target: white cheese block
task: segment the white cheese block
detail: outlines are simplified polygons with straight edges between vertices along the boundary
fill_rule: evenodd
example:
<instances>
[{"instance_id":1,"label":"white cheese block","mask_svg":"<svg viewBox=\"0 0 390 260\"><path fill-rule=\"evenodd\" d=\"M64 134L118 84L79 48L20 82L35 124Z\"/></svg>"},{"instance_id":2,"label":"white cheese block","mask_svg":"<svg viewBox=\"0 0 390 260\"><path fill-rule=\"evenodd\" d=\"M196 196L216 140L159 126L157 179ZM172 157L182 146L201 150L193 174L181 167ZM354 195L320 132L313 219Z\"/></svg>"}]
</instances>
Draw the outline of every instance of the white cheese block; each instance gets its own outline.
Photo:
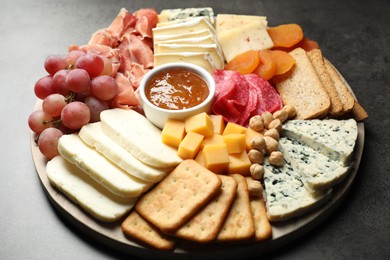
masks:
<instances>
[{"instance_id":1,"label":"white cheese block","mask_svg":"<svg viewBox=\"0 0 390 260\"><path fill-rule=\"evenodd\" d=\"M266 16L245 15L229 14L218 14L216 18L215 24L216 32L217 34L229 31L229 30L236 29L249 24L252 23L258 23L263 24L267 27L267 20Z\"/></svg>"},{"instance_id":2,"label":"white cheese block","mask_svg":"<svg viewBox=\"0 0 390 260\"><path fill-rule=\"evenodd\" d=\"M202 17L197 17L199 18L194 18L186 21L162 27L159 27L153 28L153 38L157 37L157 38L162 36L163 35L182 34L194 32L202 30L207 30L211 31L212 34L215 34L215 30L213 26L206 18Z\"/></svg>"},{"instance_id":3,"label":"white cheese block","mask_svg":"<svg viewBox=\"0 0 390 260\"><path fill-rule=\"evenodd\" d=\"M214 33L213 33L208 29L202 29L204 30L200 30L186 33L182 33L176 34L177 33L162 35L155 34L153 38L153 42L156 43L162 42L170 40L183 40L189 38L195 38L202 37L213 36L214 38Z\"/></svg>"},{"instance_id":4,"label":"white cheese block","mask_svg":"<svg viewBox=\"0 0 390 260\"><path fill-rule=\"evenodd\" d=\"M212 59L215 63L215 69L223 69L224 67L224 59L221 51L218 45L214 43L215 44L187 44L165 43L157 43L155 46L155 54L178 53L185 52L185 53L189 52L193 52L198 53L196 52L205 53L209 53Z\"/></svg>"},{"instance_id":5,"label":"white cheese block","mask_svg":"<svg viewBox=\"0 0 390 260\"><path fill-rule=\"evenodd\" d=\"M94 148L112 162L123 170L137 178L139 178L145 181L154 183L160 181L166 174L171 168L164 168L164 169L152 167L143 163L137 159L130 153L122 147L116 143L110 138L104 134L101 126L101 122L96 122L85 125L80 129L79 134L80 137L85 143Z\"/></svg>"},{"instance_id":6,"label":"white cheese block","mask_svg":"<svg viewBox=\"0 0 390 260\"><path fill-rule=\"evenodd\" d=\"M283 124L282 135L296 140L306 145L323 154L331 159L339 162L343 165L347 165L352 156L357 138L358 133L356 120L352 119L345 120L327 119L319 120L318 118L313 120L291 120Z\"/></svg>"},{"instance_id":7,"label":"white cheese block","mask_svg":"<svg viewBox=\"0 0 390 260\"><path fill-rule=\"evenodd\" d=\"M196 37L192 37L188 38L188 37L173 39L164 40L164 41L155 42L154 46L156 46L160 43L169 44L193 44L191 45L198 44L196 45L203 44L218 44L217 40L215 36L211 34L209 34L205 36ZM157 47L153 48L156 49L156 48Z\"/></svg>"},{"instance_id":8,"label":"white cheese block","mask_svg":"<svg viewBox=\"0 0 390 260\"><path fill-rule=\"evenodd\" d=\"M134 110L114 109L104 111L100 114L103 132L118 144L128 151L136 158L142 162L151 166L161 168L176 167L182 160L177 154L177 150L167 145L162 142L161 131L143 116Z\"/></svg>"},{"instance_id":9,"label":"white cheese block","mask_svg":"<svg viewBox=\"0 0 390 260\"><path fill-rule=\"evenodd\" d=\"M283 137L279 139L279 150L281 150L286 161L290 163L294 171L302 173L302 180L306 187L312 192L328 189L340 182L347 176L348 171L348 167L344 167L320 153L307 146L301 144L294 140Z\"/></svg>"},{"instance_id":10,"label":"white cheese block","mask_svg":"<svg viewBox=\"0 0 390 260\"><path fill-rule=\"evenodd\" d=\"M185 62L194 64L199 66L203 68L212 74L213 74L214 70L217 66L215 61L214 61L209 53L201 52L183 52L179 53L175 53L155 54L154 57L154 63L155 67L168 63L175 62Z\"/></svg>"},{"instance_id":11,"label":"white cheese block","mask_svg":"<svg viewBox=\"0 0 390 260\"><path fill-rule=\"evenodd\" d=\"M161 23L180 20L185 19L197 17L204 17L208 19L213 25L214 21L214 13L212 8L210 7L204 7L200 8L186 8L166 9L162 10L158 16L159 25Z\"/></svg>"},{"instance_id":12,"label":"white cheese block","mask_svg":"<svg viewBox=\"0 0 390 260\"><path fill-rule=\"evenodd\" d=\"M118 220L133 208L136 202L136 198L126 198L118 196L110 192L91 178L84 172L58 155L48 162L46 166L46 170L47 176L51 184L58 188L62 192L71 200L82 207L87 212L97 219L106 222L112 222Z\"/></svg>"},{"instance_id":13,"label":"white cheese block","mask_svg":"<svg viewBox=\"0 0 390 260\"><path fill-rule=\"evenodd\" d=\"M219 42L223 52L223 54L227 62L231 61L236 55L243 53L250 50L260 50L269 49L274 46L273 42L268 34L266 26L262 23L252 23L241 27L217 34L217 38Z\"/></svg>"},{"instance_id":14,"label":"white cheese block","mask_svg":"<svg viewBox=\"0 0 390 260\"><path fill-rule=\"evenodd\" d=\"M265 160L264 165L265 170L264 175L264 190L266 202L267 214L270 221L280 221L301 215L309 210L313 210L324 202L329 198L331 191L312 193L307 190L302 181L302 177L300 173L295 171L287 161L282 167L276 167L269 164L268 160Z\"/></svg>"},{"instance_id":15,"label":"white cheese block","mask_svg":"<svg viewBox=\"0 0 390 260\"><path fill-rule=\"evenodd\" d=\"M95 150L84 143L77 134L70 134L68 135L64 135L59 139L58 148L60 154L69 162L75 165L86 173L97 182L113 193L123 197L136 197L151 187L152 183L141 180L130 175L113 164L106 158Z\"/></svg>"}]
</instances>

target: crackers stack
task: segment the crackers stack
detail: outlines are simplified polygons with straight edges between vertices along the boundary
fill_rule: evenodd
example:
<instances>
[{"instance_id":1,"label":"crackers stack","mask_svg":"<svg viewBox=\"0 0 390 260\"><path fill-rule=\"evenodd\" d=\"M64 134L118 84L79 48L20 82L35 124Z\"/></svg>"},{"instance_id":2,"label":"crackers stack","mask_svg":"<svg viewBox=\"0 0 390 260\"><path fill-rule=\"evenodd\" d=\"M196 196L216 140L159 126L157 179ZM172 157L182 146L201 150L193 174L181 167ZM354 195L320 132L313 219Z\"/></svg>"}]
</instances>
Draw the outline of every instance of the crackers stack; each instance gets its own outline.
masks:
<instances>
[{"instance_id":1,"label":"crackers stack","mask_svg":"<svg viewBox=\"0 0 390 260\"><path fill-rule=\"evenodd\" d=\"M323 118L327 117L334 118L342 118L346 116L350 116L358 121L362 121L368 117L367 113L354 97L347 85L330 62L324 58L320 49L314 49L308 52L299 47L289 53L296 61L294 68L289 72L284 75L276 77L273 81L277 90L280 94L284 103L293 105L297 111L296 119L304 119Z\"/></svg>"},{"instance_id":2,"label":"crackers stack","mask_svg":"<svg viewBox=\"0 0 390 260\"><path fill-rule=\"evenodd\" d=\"M182 239L200 243L215 243L246 240L250 239L259 241L269 239L272 234L271 226L266 215L265 206L260 189L253 182L250 178L238 174L224 175L218 175L208 170L193 160L185 160L178 166L162 181L140 199L134 209L121 225L124 234L152 247L163 250L170 250L174 248L178 240ZM253 191L248 190L249 186Z\"/></svg>"}]
</instances>

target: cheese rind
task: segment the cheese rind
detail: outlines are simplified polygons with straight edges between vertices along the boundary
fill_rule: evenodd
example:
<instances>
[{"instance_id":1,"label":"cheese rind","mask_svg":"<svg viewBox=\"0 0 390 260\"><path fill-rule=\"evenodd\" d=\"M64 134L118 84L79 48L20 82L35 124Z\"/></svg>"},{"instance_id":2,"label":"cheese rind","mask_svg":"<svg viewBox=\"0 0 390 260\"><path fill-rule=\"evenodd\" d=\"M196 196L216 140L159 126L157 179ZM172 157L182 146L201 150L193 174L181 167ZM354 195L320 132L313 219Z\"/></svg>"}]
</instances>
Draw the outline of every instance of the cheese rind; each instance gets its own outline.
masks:
<instances>
[{"instance_id":1,"label":"cheese rind","mask_svg":"<svg viewBox=\"0 0 390 260\"><path fill-rule=\"evenodd\" d=\"M177 154L177 150L161 142L161 131L150 122L142 115L133 110L113 109L103 111L100 115L103 132L118 144L120 145L140 161L151 166L159 168L165 168L177 166L182 160Z\"/></svg>"},{"instance_id":2,"label":"cheese rind","mask_svg":"<svg viewBox=\"0 0 390 260\"><path fill-rule=\"evenodd\" d=\"M97 182L116 195L124 197L136 197L151 187L151 183L134 177L130 175L113 164L102 155L95 150L84 143L77 134L71 134L67 135L64 135L59 139L58 148L60 155L69 162L75 165L86 173Z\"/></svg>"},{"instance_id":3,"label":"cheese rind","mask_svg":"<svg viewBox=\"0 0 390 260\"><path fill-rule=\"evenodd\" d=\"M282 167L275 167L269 164L268 160L266 158L264 165L265 172L264 173L265 198L266 200L267 214L270 221L279 221L286 220L293 217L298 216L318 206L328 198L331 192L331 190L324 192L321 191L314 193L309 192L302 182L302 177L300 173L295 171L287 161Z\"/></svg>"},{"instance_id":4,"label":"cheese rind","mask_svg":"<svg viewBox=\"0 0 390 260\"><path fill-rule=\"evenodd\" d=\"M154 63L155 67L168 63L175 62L182 62L191 63L199 66L203 68L209 72L211 75L214 71L214 67L215 69L217 67L217 63L213 59L210 54L211 53L201 52L181 52L179 53L173 53L155 54L154 57Z\"/></svg>"},{"instance_id":5,"label":"cheese rind","mask_svg":"<svg viewBox=\"0 0 390 260\"><path fill-rule=\"evenodd\" d=\"M351 158L353 153L358 134L357 125L356 121L353 119L342 120L330 119L315 119L311 120L291 120L283 124L282 135L296 140L308 146L343 165L347 165Z\"/></svg>"},{"instance_id":6,"label":"cheese rind","mask_svg":"<svg viewBox=\"0 0 390 260\"><path fill-rule=\"evenodd\" d=\"M80 137L85 143L94 148L112 162L119 167L134 177L139 178L145 181L154 183L159 181L165 176L169 169L160 169L152 167L143 163L136 158L122 147L113 141L113 140L103 133L101 122L97 122L95 123L87 124L80 129L79 134Z\"/></svg>"},{"instance_id":7,"label":"cheese rind","mask_svg":"<svg viewBox=\"0 0 390 260\"><path fill-rule=\"evenodd\" d=\"M213 25L214 21L214 13L212 8L210 7L203 7L199 8L186 8L166 9L162 10L158 16L158 19L159 23L181 21L184 19L190 19L196 17L204 17L208 19Z\"/></svg>"},{"instance_id":8,"label":"cheese rind","mask_svg":"<svg viewBox=\"0 0 390 260\"><path fill-rule=\"evenodd\" d=\"M137 198L126 198L118 196L110 192L91 178L84 172L60 156L56 156L46 164L46 170L47 176L51 184L58 188L62 192L70 199L81 207L95 218L105 222L112 222L118 220L133 208Z\"/></svg>"},{"instance_id":9,"label":"cheese rind","mask_svg":"<svg viewBox=\"0 0 390 260\"><path fill-rule=\"evenodd\" d=\"M348 171L348 167L344 167L320 153L307 146L301 144L296 141L284 137L279 139L279 148L282 152L284 157L291 165L295 171L299 171L302 175L302 180L306 187L311 192L328 189L340 182L347 176Z\"/></svg>"},{"instance_id":10,"label":"cheese rind","mask_svg":"<svg viewBox=\"0 0 390 260\"><path fill-rule=\"evenodd\" d=\"M153 37L159 37L163 35L181 34L194 32L202 30L209 30L214 34L215 34L215 30L213 26L207 19L207 18L202 17L199 17L188 20L183 21L185 22L176 23L162 27L156 27L152 29L153 33Z\"/></svg>"},{"instance_id":11,"label":"cheese rind","mask_svg":"<svg viewBox=\"0 0 390 260\"><path fill-rule=\"evenodd\" d=\"M204 30L200 30L192 32L184 33L180 33L178 34L173 32L172 34L156 35L154 35L153 40L154 43L156 43L168 41L178 41L182 40L198 38L203 37L214 37L214 34L208 29L202 29Z\"/></svg>"}]
</instances>

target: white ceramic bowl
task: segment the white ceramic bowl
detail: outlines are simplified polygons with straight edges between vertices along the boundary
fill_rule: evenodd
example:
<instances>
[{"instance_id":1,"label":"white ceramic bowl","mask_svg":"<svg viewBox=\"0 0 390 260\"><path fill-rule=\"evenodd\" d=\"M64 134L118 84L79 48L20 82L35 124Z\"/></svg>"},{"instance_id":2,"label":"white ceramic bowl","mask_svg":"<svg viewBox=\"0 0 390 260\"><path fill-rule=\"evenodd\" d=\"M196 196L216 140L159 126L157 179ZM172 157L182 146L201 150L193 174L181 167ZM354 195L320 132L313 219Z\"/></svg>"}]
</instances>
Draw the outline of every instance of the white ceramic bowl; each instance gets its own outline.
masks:
<instances>
[{"instance_id":1,"label":"white ceramic bowl","mask_svg":"<svg viewBox=\"0 0 390 260\"><path fill-rule=\"evenodd\" d=\"M188 117L202 112L211 112L211 108L215 93L215 82L211 74L207 71L201 67L193 64L181 62L176 62L174 63L169 63L156 67L145 74L141 82L139 87L139 91L141 102L145 115L149 121L161 129L163 128L165 123L167 119L172 119L183 120ZM175 110L164 109L156 106L150 102L147 98L145 94L145 88L148 82L155 74L165 70L169 70L171 69L185 69L193 72L197 74L206 81L209 90L209 94L207 98L201 103L193 107L185 109Z\"/></svg>"}]
</instances>

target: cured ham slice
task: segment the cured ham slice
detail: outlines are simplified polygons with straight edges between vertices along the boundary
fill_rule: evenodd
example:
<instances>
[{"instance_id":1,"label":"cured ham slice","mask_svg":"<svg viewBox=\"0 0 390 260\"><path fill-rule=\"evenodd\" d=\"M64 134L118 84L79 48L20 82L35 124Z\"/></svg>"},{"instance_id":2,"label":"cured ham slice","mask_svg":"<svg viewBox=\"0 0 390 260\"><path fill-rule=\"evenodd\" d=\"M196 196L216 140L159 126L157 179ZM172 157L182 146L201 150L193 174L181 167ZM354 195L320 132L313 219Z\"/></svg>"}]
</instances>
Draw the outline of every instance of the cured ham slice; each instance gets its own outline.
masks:
<instances>
[{"instance_id":1,"label":"cured ham slice","mask_svg":"<svg viewBox=\"0 0 390 260\"><path fill-rule=\"evenodd\" d=\"M112 100L111 107L114 108L121 108L128 109L134 107L136 107L140 105L139 97L138 96L135 92L133 87L127 77L126 77L121 73L117 73L115 80L118 86L118 93L114 99Z\"/></svg>"},{"instance_id":2,"label":"cured ham slice","mask_svg":"<svg viewBox=\"0 0 390 260\"><path fill-rule=\"evenodd\" d=\"M91 37L88 43L89 44L94 44L105 45L113 48L117 46L118 44L118 38L117 38L113 36L105 29L101 29L101 30L96 31Z\"/></svg>"},{"instance_id":3,"label":"cured ham slice","mask_svg":"<svg viewBox=\"0 0 390 260\"><path fill-rule=\"evenodd\" d=\"M246 126L251 116L268 111L273 112L282 108L283 104L280 96L269 82L253 74L247 75L244 76L237 72L226 70L216 70L213 76L216 83L216 90L215 99L212 110L216 114L222 115L227 122L231 122Z\"/></svg>"},{"instance_id":4,"label":"cured ham slice","mask_svg":"<svg viewBox=\"0 0 390 260\"><path fill-rule=\"evenodd\" d=\"M133 29L136 23L137 19L134 15L124 8L122 8L117 16L110 25L107 29L107 30L112 36L121 39L121 36L122 38L124 32L129 30L131 27L133 31Z\"/></svg>"},{"instance_id":5,"label":"cured ham slice","mask_svg":"<svg viewBox=\"0 0 390 260\"><path fill-rule=\"evenodd\" d=\"M143 41L137 36L131 33L130 38L130 51L132 55L133 56L134 56L139 63L140 64L144 66L144 68L152 68L154 65L154 58L152 49Z\"/></svg>"},{"instance_id":6,"label":"cured ham slice","mask_svg":"<svg viewBox=\"0 0 390 260\"><path fill-rule=\"evenodd\" d=\"M135 26L135 30L140 34L141 38L142 39L146 37L148 38L152 38L152 29L157 26L156 25L158 22L158 16L157 12L153 9L139 9L139 10L134 13L134 14L137 19L136 25Z\"/></svg>"}]
</instances>

